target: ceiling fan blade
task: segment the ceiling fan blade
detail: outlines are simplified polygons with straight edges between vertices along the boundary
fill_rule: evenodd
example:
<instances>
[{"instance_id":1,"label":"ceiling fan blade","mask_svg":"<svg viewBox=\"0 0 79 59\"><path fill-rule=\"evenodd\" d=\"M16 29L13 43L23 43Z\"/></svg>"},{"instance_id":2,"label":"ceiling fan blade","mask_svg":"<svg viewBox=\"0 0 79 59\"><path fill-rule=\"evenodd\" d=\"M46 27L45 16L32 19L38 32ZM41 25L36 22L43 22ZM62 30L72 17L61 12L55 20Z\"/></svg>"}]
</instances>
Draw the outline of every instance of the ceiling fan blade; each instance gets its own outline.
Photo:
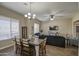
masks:
<instances>
[{"instance_id":1,"label":"ceiling fan blade","mask_svg":"<svg viewBox=\"0 0 79 59\"><path fill-rule=\"evenodd\" d=\"M43 21L48 20L49 20L49 17L45 18L47 17L36 17L39 19Z\"/></svg>"},{"instance_id":2,"label":"ceiling fan blade","mask_svg":"<svg viewBox=\"0 0 79 59\"><path fill-rule=\"evenodd\" d=\"M68 16L65 14L57 14L54 16Z\"/></svg>"},{"instance_id":3,"label":"ceiling fan blade","mask_svg":"<svg viewBox=\"0 0 79 59\"><path fill-rule=\"evenodd\" d=\"M48 15L44 15L43 17L48 17Z\"/></svg>"},{"instance_id":4,"label":"ceiling fan blade","mask_svg":"<svg viewBox=\"0 0 79 59\"><path fill-rule=\"evenodd\" d=\"M49 13L52 15L60 14L65 11L63 10L58 10L60 11L56 11Z\"/></svg>"},{"instance_id":5,"label":"ceiling fan blade","mask_svg":"<svg viewBox=\"0 0 79 59\"><path fill-rule=\"evenodd\" d=\"M64 12L64 10L61 10L59 11L54 15L59 14L60 14Z\"/></svg>"}]
</instances>

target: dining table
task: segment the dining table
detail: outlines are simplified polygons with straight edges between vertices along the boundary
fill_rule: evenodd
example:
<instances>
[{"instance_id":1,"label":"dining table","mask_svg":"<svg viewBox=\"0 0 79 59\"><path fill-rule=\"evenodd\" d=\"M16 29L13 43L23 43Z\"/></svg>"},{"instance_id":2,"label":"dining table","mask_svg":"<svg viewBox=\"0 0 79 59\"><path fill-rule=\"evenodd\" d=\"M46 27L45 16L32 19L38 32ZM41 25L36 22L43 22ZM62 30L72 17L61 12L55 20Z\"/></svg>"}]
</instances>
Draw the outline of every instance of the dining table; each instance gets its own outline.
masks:
<instances>
[{"instance_id":1,"label":"dining table","mask_svg":"<svg viewBox=\"0 0 79 59\"><path fill-rule=\"evenodd\" d=\"M28 39L23 39L23 42L26 43L27 43L28 40L29 40L29 44L33 45L35 47L36 55L37 56L39 56L39 48L40 44L43 44L41 43L45 41L43 39L39 39L35 40L36 39L30 39L30 40ZM14 51L16 49L14 44ZM19 41L18 39L17 41Z\"/></svg>"}]
</instances>

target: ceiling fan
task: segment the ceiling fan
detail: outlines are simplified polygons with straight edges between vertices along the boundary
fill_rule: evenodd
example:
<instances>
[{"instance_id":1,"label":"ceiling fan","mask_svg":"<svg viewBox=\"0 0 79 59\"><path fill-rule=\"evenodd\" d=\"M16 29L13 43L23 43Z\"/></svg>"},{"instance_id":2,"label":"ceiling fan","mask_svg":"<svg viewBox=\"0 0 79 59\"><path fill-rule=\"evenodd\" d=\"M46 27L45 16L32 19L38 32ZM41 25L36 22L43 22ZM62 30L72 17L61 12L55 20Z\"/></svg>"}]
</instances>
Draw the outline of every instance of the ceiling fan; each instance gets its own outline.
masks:
<instances>
[{"instance_id":1,"label":"ceiling fan","mask_svg":"<svg viewBox=\"0 0 79 59\"><path fill-rule=\"evenodd\" d=\"M54 20L55 16L54 15L50 15L50 20Z\"/></svg>"},{"instance_id":2,"label":"ceiling fan","mask_svg":"<svg viewBox=\"0 0 79 59\"><path fill-rule=\"evenodd\" d=\"M44 15L43 17L47 17L51 20L54 20L56 16L57 17L60 17L67 16L63 14L64 10L59 10L61 11L56 11L51 13L51 14Z\"/></svg>"}]
</instances>

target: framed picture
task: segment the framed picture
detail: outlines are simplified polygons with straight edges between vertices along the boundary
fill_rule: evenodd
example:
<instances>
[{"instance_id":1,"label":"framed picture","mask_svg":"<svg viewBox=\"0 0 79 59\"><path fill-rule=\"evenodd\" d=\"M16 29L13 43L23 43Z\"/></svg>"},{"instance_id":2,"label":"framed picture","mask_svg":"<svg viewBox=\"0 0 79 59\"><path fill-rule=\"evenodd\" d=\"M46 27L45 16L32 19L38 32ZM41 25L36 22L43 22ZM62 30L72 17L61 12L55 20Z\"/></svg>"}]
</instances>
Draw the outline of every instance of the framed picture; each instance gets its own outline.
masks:
<instances>
[{"instance_id":1,"label":"framed picture","mask_svg":"<svg viewBox=\"0 0 79 59\"><path fill-rule=\"evenodd\" d=\"M51 27L50 25L49 30L58 30L59 28L60 27L56 26Z\"/></svg>"}]
</instances>

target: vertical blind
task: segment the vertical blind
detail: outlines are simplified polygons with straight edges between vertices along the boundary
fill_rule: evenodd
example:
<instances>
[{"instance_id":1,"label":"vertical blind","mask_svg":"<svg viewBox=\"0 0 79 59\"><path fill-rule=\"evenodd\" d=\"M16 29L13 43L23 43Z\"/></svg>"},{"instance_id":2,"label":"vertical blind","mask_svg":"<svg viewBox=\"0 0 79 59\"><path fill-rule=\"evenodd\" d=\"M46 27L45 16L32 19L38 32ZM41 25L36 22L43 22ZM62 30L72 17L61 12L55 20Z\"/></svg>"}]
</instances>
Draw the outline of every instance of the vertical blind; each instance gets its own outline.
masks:
<instances>
[{"instance_id":1,"label":"vertical blind","mask_svg":"<svg viewBox=\"0 0 79 59\"><path fill-rule=\"evenodd\" d=\"M15 19L10 18L2 16L0 16L0 40L4 40L12 38L15 36L19 36L19 21Z\"/></svg>"}]
</instances>

